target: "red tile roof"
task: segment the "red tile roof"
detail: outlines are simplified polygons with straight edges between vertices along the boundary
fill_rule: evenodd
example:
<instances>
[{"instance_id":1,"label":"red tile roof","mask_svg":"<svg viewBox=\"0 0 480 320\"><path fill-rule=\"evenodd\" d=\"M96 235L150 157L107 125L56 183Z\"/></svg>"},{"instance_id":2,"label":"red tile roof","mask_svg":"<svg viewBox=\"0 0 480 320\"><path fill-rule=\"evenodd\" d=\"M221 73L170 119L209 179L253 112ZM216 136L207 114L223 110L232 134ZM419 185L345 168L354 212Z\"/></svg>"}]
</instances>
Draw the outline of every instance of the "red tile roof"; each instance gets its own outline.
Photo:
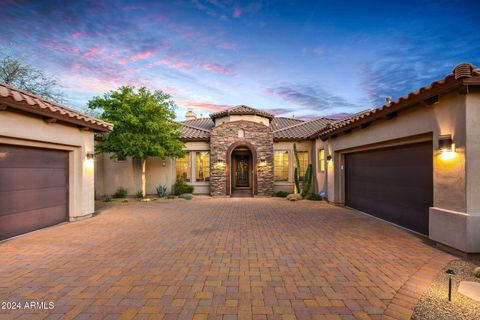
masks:
<instances>
[{"instance_id":1,"label":"red tile roof","mask_svg":"<svg viewBox=\"0 0 480 320\"><path fill-rule=\"evenodd\" d=\"M181 122L181 139L185 141L208 141L210 138L210 130L205 129L198 127L193 126L185 123L186 121L185 122ZM193 121L195 120L190 120Z\"/></svg>"},{"instance_id":2,"label":"red tile roof","mask_svg":"<svg viewBox=\"0 0 480 320\"><path fill-rule=\"evenodd\" d=\"M265 111L257 109L252 108L244 105L238 105L240 106L233 107L219 112L213 113L209 116L213 119L224 117L230 115L256 115L260 116L265 117L271 120L274 118L274 115Z\"/></svg>"},{"instance_id":3,"label":"red tile roof","mask_svg":"<svg viewBox=\"0 0 480 320\"><path fill-rule=\"evenodd\" d=\"M273 131L279 130L283 128L291 126L296 124L305 122L305 121L300 119L294 118L279 117L275 117L271 122L270 125Z\"/></svg>"},{"instance_id":4,"label":"red tile roof","mask_svg":"<svg viewBox=\"0 0 480 320\"><path fill-rule=\"evenodd\" d=\"M273 132L273 136L275 141L285 141L302 140L309 139L309 137L320 129L330 124L335 122L335 120L324 118L319 118L308 121L302 122L277 130Z\"/></svg>"},{"instance_id":5,"label":"red tile roof","mask_svg":"<svg viewBox=\"0 0 480 320\"><path fill-rule=\"evenodd\" d=\"M421 104L430 104L435 102L434 98L440 94L444 94L470 85L480 85L480 69L470 64L460 64L454 68L451 74L440 80L436 81L394 101L377 108L366 110L345 119L321 128L314 133L310 138L321 138L324 140L341 132L350 130L353 128L369 124L373 121L393 115L402 110Z\"/></svg>"},{"instance_id":6,"label":"red tile roof","mask_svg":"<svg viewBox=\"0 0 480 320\"><path fill-rule=\"evenodd\" d=\"M4 105L9 108L21 110L27 112L32 113L51 118L67 123L89 128L97 132L107 132L113 130L113 125L95 118L81 113L75 110L48 100L23 90L13 87L4 83L0 83L0 105Z\"/></svg>"}]
</instances>

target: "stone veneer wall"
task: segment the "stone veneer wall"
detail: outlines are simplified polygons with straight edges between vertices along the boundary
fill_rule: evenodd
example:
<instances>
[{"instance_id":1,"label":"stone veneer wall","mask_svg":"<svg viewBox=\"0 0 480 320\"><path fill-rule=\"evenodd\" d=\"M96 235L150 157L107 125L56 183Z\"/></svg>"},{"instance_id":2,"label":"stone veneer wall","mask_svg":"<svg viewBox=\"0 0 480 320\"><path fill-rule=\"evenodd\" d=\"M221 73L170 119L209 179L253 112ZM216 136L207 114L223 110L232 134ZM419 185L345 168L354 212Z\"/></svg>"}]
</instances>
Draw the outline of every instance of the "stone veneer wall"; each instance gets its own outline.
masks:
<instances>
[{"instance_id":1,"label":"stone veneer wall","mask_svg":"<svg viewBox=\"0 0 480 320\"><path fill-rule=\"evenodd\" d=\"M257 195L262 196L269 196L273 195L273 186L274 182L273 171L273 135L270 128L262 124L250 121L243 121L228 122L213 128L212 127L210 141L211 159L210 190L212 196L227 196L227 168L216 165L217 161L221 160L227 163L227 151L231 145L237 142L245 141L254 146L256 152L257 174ZM244 137L240 138L238 133L240 129L244 130ZM265 158L267 164L260 164L261 158ZM256 155L252 152L253 157Z\"/></svg>"}]
</instances>

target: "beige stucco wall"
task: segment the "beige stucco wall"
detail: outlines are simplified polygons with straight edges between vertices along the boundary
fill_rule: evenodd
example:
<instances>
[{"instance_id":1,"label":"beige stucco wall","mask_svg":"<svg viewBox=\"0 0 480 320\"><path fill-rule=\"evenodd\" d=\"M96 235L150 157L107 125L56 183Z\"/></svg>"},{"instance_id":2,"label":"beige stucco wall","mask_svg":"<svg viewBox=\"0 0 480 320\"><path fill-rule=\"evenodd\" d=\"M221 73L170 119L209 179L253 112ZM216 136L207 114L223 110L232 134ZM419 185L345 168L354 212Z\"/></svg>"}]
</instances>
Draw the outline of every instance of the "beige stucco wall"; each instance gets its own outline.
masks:
<instances>
[{"instance_id":1,"label":"beige stucco wall","mask_svg":"<svg viewBox=\"0 0 480 320\"><path fill-rule=\"evenodd\" d=\"M439 102L431 106L419 106L410 110L402 112L396 117L390 120L376 121L366 128L362 129L358 128L347 134L341 134L337 137L327 140L327 153L333 156L333 164L327 166L327 189L329 201L340 204L344 204L344 174L343 169L345 153L371 148L419 141L432 140L434 205L430 210L429 233L430 238L443 244L468 252L480 252L480 237L468 231L480 224L475 218L480 214L480 200L477 195L480 190L480 171L478 173L480 149L480 116L479 105L480 100L478 92L464 95L455 92L439 97ZM442 157L438 149L438 136L451 134L456 147L456 151L454 157L448 160Z\"/></svg>"},{"instance_id":2,"label":"beige stucco wall","mask_svg":"<svg viewBox=\"0 0 480 320\"><path fill-rule=\"evenodd\" d=\"M261 116L255 115L231 115L229 116L223 117L215 119L215 126L217 126L227 122L242 121L240 120L246 121L250 121L263 124L263 125L270 126L270 120L267 118Z\"/></svg>"},{"instance_id":3,"label":"beige stucco wall","mask_svg":"<svg viewBox=\"0 0 480 320\"><path fill-rule=\"evenodd\" d=\"M313 168L316 172L315 159L316 158L312 158L312 147L313 143L310 141L301 141L293 142L287 141L289 142L274 142L273 146L273 150L284 151L288 151L289 157L289 174L288 181L274 181L274 192L284 191L292 193L294 190L294 164L295 160L293 150L293 145L296 144L298 151L309 151L309 163L313 163ZM313 182L311 191L315 190L314 189Z\"/></svg>"},{"instance_id":4,"label":"beige stucco wall","mask_svg":"<svg viewBox=\"0 0 480 320\"><path fill-rule=\"evenodd\" d=\"M112 160L108 154L101 154L96 156L96 193L97 197L113 194L119 186L126 188L129 195L134 195L137 191L141 190L141 169L140 162L129 157L123 161ZM174 183L176 178L175 167L175 160L171 158L163 159L156 157L149 157L146 163L146 194L155 194L157 185L165 185L167 188L167 192L171 192L171 188ZM209 151L209 144L206 142L187 142L185 145L185 151ZM194 194L209 194L209 182L197 182L193 181L188 183L194 186Z\"/></svg>"},{"instance_id":5,"label":"beige stucco wall","mask_svg":"<svg viewBox=\"0 0 480 320\"><path fill-rule=\"evenodd\" d=\"M48 123L37 117L13 112L8 109L4 111L0 111L0 143L63 150L69 152L69 216L70 220L74 220L91 215L94 211L94 167L91 161L86 160L86 152L93 152L94 136L93 131L83 131L75 127L57 123Z\"/></svg>"}]
</instances>

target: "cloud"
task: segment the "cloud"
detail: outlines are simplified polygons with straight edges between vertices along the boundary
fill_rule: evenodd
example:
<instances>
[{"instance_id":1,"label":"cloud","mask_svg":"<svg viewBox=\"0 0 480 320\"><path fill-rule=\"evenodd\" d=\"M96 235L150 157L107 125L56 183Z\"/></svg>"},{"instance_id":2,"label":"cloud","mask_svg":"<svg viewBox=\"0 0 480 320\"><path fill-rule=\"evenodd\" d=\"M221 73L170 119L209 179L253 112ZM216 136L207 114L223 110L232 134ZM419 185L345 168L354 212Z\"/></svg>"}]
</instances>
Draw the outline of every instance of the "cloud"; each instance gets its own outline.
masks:
<instances>
[{"instance_id":1,"label":"cloud","mask_svg":"<svg viewBox=\"0 0 480 320\"><path fill-rule=\"evenodd\" d=\"M235 7L233 10L233 17L237 18L240 17L243 11L242 10L240 7Z\"/></svg>"},{"instance_id":2,"label":"cloud","mask_svg":"<svg viewBox=\"0 0 480 320\"><path fill-rule=\"evenodd\" d=\"M391 46L387 45L372 53L374 59L363 61L357 71L361 81L362 88L369 98L373 106L384 105L386 96L392 96L394 100L444 77L450 73L455 65L466 61L475 64L480 63L480 34L462 28L456 29L443 28L443 30L436 32L435 30L419 31L408 37L397 35L389 43L396 43L400 45Z\"/></svg>"},{"instance_id":3,"label":"cloud","mask_svg":"<svg viewBox=\"0 0 480 320\"><path fill-rule=\"evenodd\" d=\"M331 93L317 85L303 84L287 84L269 88L265 91L269 94L276 95L293 104L299 106L307 107L316 110L327 110L337 108L355 108L355 105L341 97Z\"/></svg>"},{"instance_id":4,"label":"cloud","mask_svg":"<svg viewBox=\"0 0 480 320\"><path fill-rule=\"evenodd\" d=\"M153 51L146 51L144 52L140 52L133 55L129 58L130 61L135 62L137 61L146 59L154 56L155 55Z\"/></svg>"},{"instance_id":5,"label":"cloud","mask_svg":"<svg viewBox=\"0 0 480 320\"><path fill-rule=\"evenodd\" d=\"M209 112L216 112L224 110L233 106L229 105L219 104L209 102L201 101L196 101L184 100L182 101L177 101L177 105L185 106L190 108L207 110Z\"/></svg>"},{"instance_id":6,"label":"cloud","mask_svg":"<svg viewBox=\"0 0 480 320\"><path fill-rule=\"evenodd\" d=\"M213 63L204 63L200 65L200 67L207 71L227 75L231 73L231 71L226 67L219 64Z\"/></svg>"},{"instance_id":7,"label":"cloud","mask_svg":"<svg viewBox=\"0 0 480 320\"><path fill-rule=\"evenodd\" d=\"M225 42L218 44L217 47L223 49L228 50L232 50L236 48L236 45L234 43L228 42Z\"/></svg>"}]
</instances>

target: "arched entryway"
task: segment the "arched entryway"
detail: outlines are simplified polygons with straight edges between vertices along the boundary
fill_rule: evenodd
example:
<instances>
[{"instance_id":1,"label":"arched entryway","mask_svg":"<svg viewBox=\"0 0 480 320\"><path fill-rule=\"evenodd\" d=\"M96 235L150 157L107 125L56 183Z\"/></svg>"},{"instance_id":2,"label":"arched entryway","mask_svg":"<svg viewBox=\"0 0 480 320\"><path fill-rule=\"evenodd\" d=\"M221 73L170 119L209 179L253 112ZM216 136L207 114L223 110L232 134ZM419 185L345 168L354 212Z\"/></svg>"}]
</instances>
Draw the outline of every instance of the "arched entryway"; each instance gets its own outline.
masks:
<instances>
[{"instance_id":1,"label":"arched entryway","mask_svg":"<svg viewBox=\"0 0 480 320\"><path fill-rule=\"evenodd\" d=\"M251 144L245 141L239 141L232 144L227 151L227 173L226 194L235 197L250 197L257 194L257 157L255 147Z\"/></svg>"}]
</instances>

